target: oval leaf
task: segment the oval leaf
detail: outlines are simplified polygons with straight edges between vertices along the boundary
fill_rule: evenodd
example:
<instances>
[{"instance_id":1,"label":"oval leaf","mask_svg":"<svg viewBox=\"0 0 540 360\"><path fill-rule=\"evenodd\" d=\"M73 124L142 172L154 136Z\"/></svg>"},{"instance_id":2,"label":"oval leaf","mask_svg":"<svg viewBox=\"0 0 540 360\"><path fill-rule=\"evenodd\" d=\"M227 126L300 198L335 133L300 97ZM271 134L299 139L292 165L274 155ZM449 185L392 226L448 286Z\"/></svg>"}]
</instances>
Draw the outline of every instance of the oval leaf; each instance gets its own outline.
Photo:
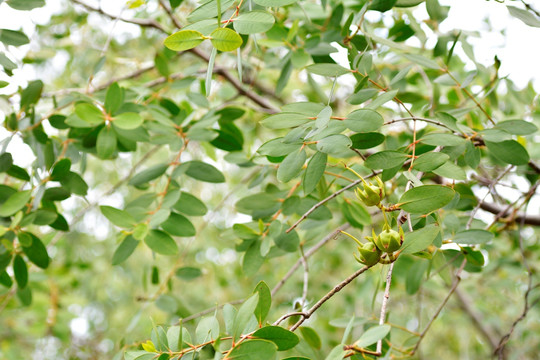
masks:
<instances>
[{"instance_id":1,"label":"oval leaf","mask_svg":"<svg viewBox=\"0 0 540 360\"><path fill-rule=\"evenodd\" d=\"M145 238L145 242L151 250L157 253L165 255L176 255L178 252L178 247L176 243L172 237L166 233L162 231L158 230L151 230Z\"/></svg>"},{"instance_id":2,"label":"oval leaf","mask_svg":"<svg viewBox=\"0 0 540 360\"><path fill-rule=\"evenodd\" d=\"M384 324L386 325L380 325L369 328L366 332L363 333L359 340L355 341L355 345L360 348L363 348L373 344L382 339L390 332L392 326Z\"/></svg>"},{"instance_id":3,"label":"oval leaf","mask_svg":"<svg viewBox=\"0 0 540 360\"><path fill-rule=\"evenodd\" d=\"M231 51L235 50L241 46L243 42L239 34L232 30L228 28L219 28L215 30L210 34L212 44L217 50L222 51Z\"/></svg>"},{"instance_id":4,"label":"oval leaf","mask_svg":"<svg viewBox=\"0 0 540 360\"><path fill-rule=\"evenodd\" d=\"M222 173L212 165L205 163L201 161L194 160L183 163L182 166L186 166L185 174L195 179L206 182L215 183L221 183L226 181Z\"/></svg>"},{"instance_id":5,"label":"oval leaf","mask_svg":"<svg viewBox=\"0 0 540 360\"><path fill-rule=\"evenodd\" d=\"M282 182L287 182L294 178L297 174L301 171L306 159L306 154L305 149L299 152L301 153L293 152L287 155L279 167L277 173L277 179Z\"/></svg>"},{"instance_id":6,"label":"oval leaf","mask_svg":"<svg viewBox=\"0 0 540 360\"><path fill-rule=\"evenodd\" d=\"M227 360L248 360L252 359L263 360L272 360L275 358L277 349L275 343L265 340L258 340L251 340L243 341L232 350L227 356Z\"/></svg>"},{"instance_id":7,"label":"oval leaf","mask_svg":"<svg viewBox=\"0 0 540 360\"><path fill-rule=\"evenodd\" d=\"M410 189L410 190L403 194L399 201L399 205L404 211L415 214L426 214L443 207L449 203L453 199L455 194L453 190L447 187L438 185L425 185Z\"/></svg>"},{"instance_id":8,"label":"oval leaf","mask_svg":"<svg viewBox=\"0 0 540 360\"><path fill-rule=\"evenodd\" d=\"M174 51L183 51L191 49L199 45L204 39L203 34L198 31L194 30L181 30L167 37L164 41L164 45L168 48Z\"/></svg>"},{"instance_id":9,"label":"oval leaf","mask_svg":"<svg viewBox=\"0 0 540 360\"><path fill-rule=\"evenodd\" d=\"M0 208L0 217L6 217L12 215L23 208L30 199L32 191L30 190L24 190L26 191L17 192L10 195L8 199L4 202Z\"/></svg>"},{"instance_id":10,"label":"oval leaf","mask_svg":"<svg viewBox=\"0 0 540 360\"><path fill-rule=\"evenodd\" d=\"M441 230L435 226L427 226L423 228L406 234L405 233L405 238L400 251L401 254L410 254L418 252L423 250L433 243L433 242Z\"/></svg>"},{"instance_id":11,"label":"oval leaf","mask_svg":"<svg viewBox=\"0 0 540 360\"><path fill-rule=\"evenodd\" d=\"M323 175L326 168L327 162L327 153L317 152L313 156L308 163L302 182L303 186L304 194L309 194L313 191Z\"/></svg>"},{"instance_id":12,"label":"oval leaf","mask_svg":"<svg viewBox=\"0 0 540 360\"><path fill-rule=\"evenodd\" d=\"M123 240L116 250L113 255L112 261L112 265L117 265L121 263L127 259L132 254L139 243L140 242L130 235Z\"/></svg>"},{"instance_id":13,"label":"oval leaf","mask_svg":"<svg viewBox=\"0 0 540 360\"><path fill-rule=\"evenodd\" d=\"M161 227L167 232L175 236L186 237L190 237L195 235L196 233L195 227L193 225L186 217L182 215L177 213L171 212L170 216L166 221L161 224Z\"/></svg>"},{"instance_id":14,"label":"oval leaf","mask_svg":"<svg viewBox=\"0 0 540 360\"><path fill-rule=\"evenodd\" d=\"M100 209L103 215L116 226L126 228L130 228L134 226L136 222L132 216L128 212L109 206L100 206Z\"/></svg>"},{"instance_id":15,"label":"oval leaf","mask_svg":"<svg viewBox=\"0 0 540 360\"><path fill-rule=\"evenodd\" d=\"M271 28L274 24L275 20L273 15L266 11L258 10L243 13L236 18L233 23L234 28L238 33L243 34L252 34L256 33L265 32Z\"/></svg>"},{"instance_id":16,"label":"oval leaf","mask_svg":"<svg viewBox=\"0 0 540 360\"><path fill-rule=\"evenodd\" d=\"M313 64L306 67L306 70L312 73L317 75L334 77L343 75L351 72L351 71L337 64L331 63L320 63L316 64Z\"/></svg>"},{"instance_id":17,"label":"oval leaf","mask_svg":"<svg viewBox=\"0 0 540 360\"><path fill-rule=\"evenodd\" d=\"M344 122L347 127L352 130L358 132L370 132L374 131L378 129L383 125L384 121L383 117L377 112L373 110L369 109L360 109L350 113L347 118Z\"/></svg>"},{"instance_id":18,"label":"oval leaf","mask_svg":"<svg viewBox=\"0 0 540 360\"><path fill-rule=\"evenodd\" d=\"M488 231L480 229L472 229L470 230L466 230L458 232L455 236L453 240L454 243L470 245L484 244L489 242L494 238L494 234Z\"/></svg>"},{"instance_id":19,"label":"oval leaf","mask_svg":"<svg viewBox=\"0 0 540 360\"><path fill-rule=\"evenodd\" d=\"M524 165L528 163L530 158L528 153L524 147L521 144L514 140L507 140L500 142L493 142L485 141L486 145L490 153L496 158L506 163L514 165Z\"/></svg>"},{"instance_id":20,"label":"oval leaf","mask_svg":"<svg viewBox=\"0 0 540 360\"><path fill-rule=\"evenodd\" d=\"M277 346L277 351L283 351L291 349L295 347L299 343L299 339L297 335L290 331L278 326L266 326L256 331L252 336L254 337L271 341Z\"/></svg>"},{"instance_id":21,"label":"oval leaf","mask_svg":"<svg viewBox=\"0 0 540 360\"><path fill-rule=\"evenodd\" d=\"M368 157L365 162L364 165L369 168L374 169L389 169L394 168L401 165L408 159L408 155L397 151L390 150L386 150L374 154Z\"/></svg>"},{"instance_id":22,"label":"oval leaf","mask_svg":"<svg viewBox=\"0 0 540 360\"><path fill-rule=\"evenodd\" d=\"M143 118L137 113L131 112L127 112L119 115L114 118L113 123L115 127L126 130L134 129L138 127L143 123Z\"/></svg>"}]
</instances>

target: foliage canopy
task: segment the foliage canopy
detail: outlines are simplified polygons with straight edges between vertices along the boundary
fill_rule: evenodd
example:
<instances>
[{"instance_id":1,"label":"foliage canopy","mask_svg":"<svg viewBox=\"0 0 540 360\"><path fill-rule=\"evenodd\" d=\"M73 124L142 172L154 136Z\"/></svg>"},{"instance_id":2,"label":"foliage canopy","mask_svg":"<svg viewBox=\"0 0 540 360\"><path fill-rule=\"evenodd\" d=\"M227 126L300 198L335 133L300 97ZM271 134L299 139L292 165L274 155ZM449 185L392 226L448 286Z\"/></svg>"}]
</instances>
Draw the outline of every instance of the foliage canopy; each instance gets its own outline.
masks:
<instances>
[{"instance_id":1,"label":"foliage canopy","mask_svg":"<svg viewBox=\"0 0 540 360\"><path fill-rule=\"evenodd\" d=\"M540 175L537 127L540 122L540 100L531 83L522 90L499 72L500 60L487 67L476 61L469 32L439 30L450 9L435 0L306 1L286 0L131 0L116 13L82 0L61 1L61 9L31 35L16 29L0 29L2 137L0 141L0 351L1 358L117 359L262 359L487 358L535 359L540 342L538 321L539 284L538 205L534 203ZM540 27L540 14L529 4L506 5L510 14L531 27ZM27 11L42 12L45 0L6 0L0 9L16 9L23 18ZM31 68L40 76L17 88L17 75Z\"/></svg>"}]
</instances>

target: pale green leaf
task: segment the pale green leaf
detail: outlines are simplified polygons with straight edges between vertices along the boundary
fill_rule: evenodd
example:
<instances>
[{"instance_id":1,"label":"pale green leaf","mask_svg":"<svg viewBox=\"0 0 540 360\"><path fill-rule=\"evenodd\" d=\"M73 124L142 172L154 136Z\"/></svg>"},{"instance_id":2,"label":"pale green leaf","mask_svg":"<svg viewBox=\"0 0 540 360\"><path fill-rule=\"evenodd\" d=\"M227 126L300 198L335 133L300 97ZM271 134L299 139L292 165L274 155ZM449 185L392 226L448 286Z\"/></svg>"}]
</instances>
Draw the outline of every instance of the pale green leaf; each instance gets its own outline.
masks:
<instances>
[{"instance_id":1,"label":"pale green leaf","mask_svg":"<svg viewBox=\"0 0 540 360\"><path fill-rule=\"evenodd\" d=\"M212 44L217 50L222 51L231 51L235 50L241 46L243 42L242 39L238 33L228 28L218 28L210 34Z\"/></svg>"},{"instance_id":2,"label":"pale green leaf","mask_svg":"<svg viewBox=\"0 0 540 360\"><path fill-rule=\"evenodd\" d=\"M167 37L164 41L164 45L168 48L174 51L183 51L191 49L199 45L205 39L202 33L198 31L194 30L181 30Z\"/></svg>"}]
</instances>

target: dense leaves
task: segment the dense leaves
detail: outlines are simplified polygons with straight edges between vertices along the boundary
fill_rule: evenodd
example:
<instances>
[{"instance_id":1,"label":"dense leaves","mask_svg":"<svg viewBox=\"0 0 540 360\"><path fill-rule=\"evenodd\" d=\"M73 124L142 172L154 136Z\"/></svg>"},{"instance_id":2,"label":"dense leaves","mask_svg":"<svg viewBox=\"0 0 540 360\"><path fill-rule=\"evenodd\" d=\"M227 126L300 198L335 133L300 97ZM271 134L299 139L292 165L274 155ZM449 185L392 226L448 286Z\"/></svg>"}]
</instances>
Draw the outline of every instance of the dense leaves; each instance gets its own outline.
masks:
<instances>
[{"instance_id":1,"label":"dense leaves","mask_svg":"<svg viewBox=\"0 0 540 360\"><path fill-rule=\"evenodd\" d=\"M540 101L534 84L520 88L514 83L505 59L485 62L473 46L477 33L449 27L453 13L438 0L308 1L283 0L129 1L119 12L79 0L62 0L53 14L44 0L0 0L0 17L13 12L20 21L15 28L6 21L0 30L0 323L0 357L14 360L25 357L115 359L310 359L417 358L419 353L425 358L535 358L539 346L536 303L538 296L538 206ZM533 4L494 4L523 26L539 27L538 13Z\"/></svg>"}]
</instances>

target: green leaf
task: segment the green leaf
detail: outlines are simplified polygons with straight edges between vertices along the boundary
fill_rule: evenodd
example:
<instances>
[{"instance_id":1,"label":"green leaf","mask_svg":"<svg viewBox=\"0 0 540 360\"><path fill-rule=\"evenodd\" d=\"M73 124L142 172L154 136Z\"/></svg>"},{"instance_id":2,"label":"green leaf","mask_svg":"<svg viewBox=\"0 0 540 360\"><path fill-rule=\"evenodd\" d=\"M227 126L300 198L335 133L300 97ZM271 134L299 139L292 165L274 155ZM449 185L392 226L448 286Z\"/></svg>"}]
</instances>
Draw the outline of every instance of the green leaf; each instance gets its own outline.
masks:
<instances>
[{"instance_id":1,"label":"green leaf","mask_svg":"<svg viewBox=\"0 0 540 360\"><path fill-rule=\"evenodd\" d=\"M88 103L80 103L75 106L75 114L82 120L91 126L95 126L101 124L105 121L104 115L103 115L102 111L93 105Z\"/></svg>"},{"instance_id":2,"label":"green leaf","mask_svg":"<svg viewBox=\"0 0 540 360\"><path fill-rule=\"evenodd\" d=\"M176 210L184 214L191 216L202 216L206 214L208 210L205 204L199 199L193 195L186 192L181 192L179 199L173 207Z\"/></svg>"},{"instance_id":3,"label":"green leaf","mask_svg":"<svg viewBox=\"0 0 540 360\"><path fill-rule=\"evenodd\" d=\"M199 268L193 267L181 267L176 270L175 274L178 278L186 281L190 281L202 276L202 272Z\"/></svg>"},{"instance_id":4,"label":"green leaf","mask_svg":"<svg viewBox=\"0 0 540 360\"><path fill-rule=\"evenodd\" d=\"M66 176L61 179L60 182L64 188L70 192L81 196L85 196L88 190L88 186L82 177L78 174L74 172L69 171Z\"/></svg>"},{"instance_id":5,"label":"green leaf","mask_svg":"<svg viewBox=\"0 0 540 360\"><path fill-rule=\"evenodd\" d=\"M514 17L520 20L527 25L533 27L540 27L540 19L535 16L532 12L512 6L507 6L507 8L510 14Z\"/></svg>"},{"instance_id":6,"label":"green leaf","mask_svg":"<svg viewBox=\"0 0 540 360\"><path fill-rule=\"evenodd\" d=\"M7 171L7 174L11 177L12 177L25 181L30 181L30 177L27 171L23 168L13 164Z\"/></svg>"},{"instance_id":7,"label":"green leaf","mask_svg":"<svg viewBox=\"0 0 540 360\"><path fill-rule=\"evenodd\" d=\"M112 265L117 265L123 262L129 258L129 257L134 251L140 241L136 240L132 235L127 235L115 251L113 255L112 261Z\"/></svg>"},{"instance_id":8,"label":"green leaf","mask_svg":"<svg viewBox=\"0 0 540 360\"><path fill-rule=\"evenodd\" d=\"M113 129L105 125L100 131L97 137L96 145L96 149L98 156L102 159L108 159L112 157L116 150L117 141L115 133Z\"/></svg>"},{"instance_id":9,"label":"green leaf","mask_svg":"<svg viewBox=\"0 0 540 360\"><path fill-rule=\"evenodd\" d=\"M254 314L257 319L259 326L262 326L270 310L272 298L271 300L271 292L268 286L264 281L260 281L255 288L254 293L259 293L258 301L257 305L254 311Z\"/></svg>"},{"instance_id":10,"label":"green leaf","mask_svg":"<svg viewBox=\"0 0 540 360\"><path fill-rule=\"evenodd\" d=\"M277 347L277 351L283 351L291 349L295 347L299 343L299 339L297 335L290 331L278 326L265 326L258 330L252 334L253 337L268 340L273 342Z\"/></svg>"},{"instance_id":11,"label":"green leaf","mask_svg":"<svg viewBox=\"0 0 540 360\"><path fill-rule=\"evenodd\" d=\"M5 202L4 202L0 208L0 217L6 217L14 214L21 209L27 204L31 197L32 191L30 190L23 191L17 192L9 196Z\"/></svg>"},{"instance_id":12,"label":"green leaf","mask_svg":"<svg viewBox=\"0 0 540 360\"><path fill-rule=\"evenodd\" d=\"M194 10L187 18L189 22L194 22L212 17L216 17L218 14L218 6L217 1L213 0L209 0ZM234 0L220 0L221 10L222 13L226 11L234 2ZM217 24L217 20L213 19L216 24Z\"/></svg>"},{"instance_id":13,"label":"green leaf","mask_svg":"<svg viewBox=\"0 0 540 360\"><path fill-rule=\"evenodd\" d=\"M110 222L119 227L127 228L131 228L135 226L136 222L134 218L127 212L110 206L99 206L102 213Z\"/></svg>"},{"instance_id":14,"label":"green leaf","mask_svg":"<svg viewBox=\"0 0 540 360\"><path fill-rule=\"evenodd\" d=\"M434 225L430 225L415 231L407 233L405 235L404 241L400 250L400 254L412 254L421 251L425 249L432 244L435 239L440 232L440 228Z\"/></svg>"},{"instance_id":15,"label":"green leaf","mask_svg":"<svg viewBox=\"0 0 540 360\"><path fill-rule=\"evenodd\" d=\"M298 1L299 0L254 0L255 3L262 6L269 7L280 7L292 4Z\"/></svg>"},{"instance_id":16,"label":"green leaf","mask_svg":"<svg viewBox=\"0 0 540 360\"><path fill-rule=\"evenodd\" d=\"M124 101L124 90L118 85L119 84L115 82L108 87L105 99L104 107L109 115L113 115L122 105Z\"/></svg>"},{"instance_id":17,"label":"green leaf","mask_svg":"<svg viewBox=\"0 0 540 360\"><path fill-rule=\"evenodd\" d=\"M143 118L137 113L131 112L127 112L118 115L113 119L113 123L115 127L126 130L129 130L137 128L143 123Z\"/></svg>"},{"instance_id":18,"label":"green leaf","mask_svg":"<svg viewBox=\"0 0 540 360\"><path fill-rule=\"evenodd\" d=\"M485 244L489 242L493 239L494 235L490 232L485 230L479 229L469 229L471 230L466 230L456 233L453 239L453 242L458 244L473 245L481 244Z\"/></svg>"},{"instance_id":19,"label":"green leaf","mask_svg":"<svg viewBox=\"0 0 540 360\"><path fill-rule=\"evenodd\" d=\"M13 164L13 159L11 153L7 153L7 152L0 155L0 173L9 170Z\"/></svg>"},{"instance_id":20,"label":"green leaf","mask_svg":"<svg viewBox=\"0 0 540 360\"><path fill-rule=\"evenodd\" d=\"M425 144L435 146L458 146L463 144L467 141L465 139L455 135L444 133L428 133L419 140Z\"/></svg>"},{"instance_id":21,"label":"green leaf","mask_svg":"<svg viewBox=\"0 0 540 360\"><path fill-rule=\"evenodd\" d=\"M331 77L340 76L351 72L350 70L343 67L337 64L331 63L320 63L316 64L313 64L306 67L306 70L314 74L323 76L327 76Z\"/></svg>"},{"instance_id":22,"label":"green leaf","mask_svg":"<svg viewBox=\"0 0 540 360\"><path fill-rule=\"evenodd\" d=\"M280 234L274 239L276 246L283 250L287 252L293 252L297 251L300 241L299 237L295 230L291 231L287 234L286 229L289 227L285 224L283 224Z\"/></svg>"},{"instance_id":23,"label":"green leaf","mask_svg":"<svg viewBox=\"0 0 540 360\"><path fill-rule=\"evenodd\" d=\"M227 357L228 360L251 360L255 359L260 360L272 360L275 358L277 349L275 343L265 340L250 340L244 341L240 343L231 351Z\"/></svg>"},{"instance_id":24,"label":"green leaf","mask_svg":"<svg viewBox=\"0 0 540 360\"><path fill-rule=\"evenodd\" d=\"M326 153L318 152L313 155L313 156L309 161L302 180L303 190L305 195L309 194L313 191L323 175L327 165L327 159L328 157Z\"/></svg>"},{"instance_id":25,"label":"green leaf","mask_svg":"<svg viewBox=\"0 0 540 360\"><path fill-rule=\"evenodd\" d=\"M39 209L34 212L35 217L33 221L33 224L38 225L48 225L54 222L57 218L58 214L54 210L50 209Z\"/></svg>"},{"instance_id":26,"label":"green leaf","mask_svg":"<svg viewBox=\"0 0 540 360\"><path fill-rule=\"evenodd\" d=\"M334 134L336 135L331 135L317 141L316 147L318 151L329 154L338 154L347 151L352 146L352 142L347 136L340 134Z\"/></svg>"},{"instance_id":27,"label":"green leaf","mask_svg":"<svg viewBox=\"0 0 540 360\"><path fill-rule=\"evenodd\" d=\"M438 168L446 162L450 157L446 154L438 152L429 152L419 156L414 162L414 169L419 171L426 172L434 170Z\"/></svg>"},{"instance_id":28,"label":"green leaf","mask_svg":"<svg viewBox=\"0 0 540 360\"><path fill-rule=\"evenodd\" d=\"M63 158L56 162L53 167L51 173L51 180L56 181L58 181L65 177L70 171L71 165L71 160L68 158Z\"/></svg>"},{"instance_id":29,"label":"green leaf","mask_svg":"<svg viewBox=\"0 0 540 360\"><path fill-rule=\"evenodd\" d=\"M295 127L306 123L313 120L304 114L300 113L288 112L283 112L278 114L269 116L261 121L260 124L270 129L282 129Z\"/></svg>"},{"instance_id":30,"label":"green leaf","mask_svg":"<svg viewBox=\"0 0 540 360\"><path fill-rule=\"evenodd\" d=\"M339 344L332 349L325 359L326 360L340 360L344 359L344 358L347 353L344 349L344 344Z\"/></svg>"},{"instance_id":31,"label":"green leaf","mask_svg":"<svg viewBox=\"0 0 540 360\"><path fill-rule=\"evenodd\" d=\"M424 279L424 275L430 264L428 261L416 261L408 268L406 278L406 290L407 294L412 295L416 294L420 288L422 284Z\"/></svg>"},{"instance_id":32,"label":"green leaf","mask_svg":"<svg viewBox=\"0 0 540 360\"><path fill-rule=\"evenodd\" d=\"M23 251L30 261L40 268L45 269L47 268L50 262L50 259L48 255L46 247L38 237L31 233L26 232L25 234L31 238L31 244L27 245L28 246L23 246Z\"/></svg>"},{"instance_id":33,"label":"green leaf","mask_svg":"<svg viewBox=\"0 0 540 360\"><path fill-rule=\"evenodd\" d=\"M366 133L360 133L350 136L352 143L352 148L359 149L367 149L375 147L383 143L386 138L383 134L375 132L370 132Z\"/></svg>"},{"instance_id":34,"label":"green leaf","mask_svg":"<svg viewBox=\"0 0 540 360\"><path fill-rule=\"evenodd\" d=\"M22 257L18 254L14 256L13 265L13 270L16 282L17 282L18 287L22 289L25 288L28 282L28 269L26 264Z\"/></svg>"},{"instance_id":35,"label":"green leaf","mask_svg":"<svg viewBox=\"0 0 540 360\"><path fill-rule=\"evenodd\" d=\"M195 179L206 182L215 183L220 183L225 182L225 178L221 172L213 166L209 164L196 160L184 162L181 166L186 167L185 174Z\"/></svg>"},{"instance_id":36,"label":"green leaf","mask_svg":"<svg viewBox=\"0 0 540 360\"><path fill-rule=\"evenodd\" d=\"M375 343L380 340L384 338L391 330L391 325L378 325L370 328L365 332L361 336L355 343L356 346L360 348L364 348Z\"/></svg>"},{"instance_id":37,"label":"green leaf","mask_svg":"<svg viewBox=\"0 0 540 360\"><path fill-rule=\"evenodd\" d=\"M70 197L71 193L66 189L62 187L54 187L52 188L48 188L43 195L42 200L49 201L62 201Z\"/></svg>"},{"instance_id":38,"label":"green leaf","mask_svg":"<svg viewBox=\"0 0 540 360\"><path fill-rule=\"evenodd\" d=\"M45 0L7 0L6 3L8 5L13 9L25 11L34 9L35 8L43 7L45 4Z\"/></svg>"},{"instance_id":39,"label":"green leaf","mask_svg":"<svg viewBox=\"0 0 540 360\"><path fill-rule=\"evenodd\" d=\"M494 129L499 129L511 134L518 135L531 135L537 131L538 129L533 123L521 120L508 120L497 123Z\"/></svg>"},{"instance_id":40,"label":"green leaf","mask_svg":"<svg viewBox=\"0 0 540 360\"><path fill-rule=\"evenodd\" d=\"M21 96L21 101L20 103L21 109L26 110L31 106L37 103L41 96L43 88L43 82L39 80L31 81L26 88L22 91Z\"/></svg>"},{"instance_id":41,"label":"green leaf","mask_svg":"<svg viewBox=\"0 0 540 360\"><path fill-rule=\"evenodd\" d=\"M451 162L447 161L442 165L432 172L440 176L452 179L459 180L466 180L467 176L465 170L459 166Z\"/></svg>"},{"instance_id":42,"label":"green leaf","mask_svg":"<svg viewBox=\"0 0 540 360\"><path fill-rule=\"evenodd\" d=\"M306 153L303 148L299 153L293 152L286 156L282 163L280 165L277 172L277 179L282 182L287 182L293 179L301 171L304 164L306 160Z\"/></svg>"},{"instance_id":43,"label":"green leaf","mask_svg":"<svg viewBox=\"0 0 540 360\"><path fill-rule=\"evenodd\" d=\"M244 330L247 325L254 316L254 312L257 307L259 299L259 294L260 293L256 292L242 304L236 316L232 333L233 339L238 339Z\"/></svg>"},{"instance_id":44,"label":"green leaf","mask_svg":"<svg viewBox=\"0 0 540 360\"><path fill-rule=\"evenodd\" d=\"M195 333L195 338L198 343L202 343L208 341L214 340L219 337L220 326L218 320L213 316L201 319L197 327Z\"/></svg>"},{"instance_id":45,"label":"green leaf","mask_svg":"<svg viewBox=\"0 0 540 360\"><path fill-rule=\"evenodd\" d=\"M524 165L528 163L530 158L527 151L521 144L514 140L507 140L500 142L491 142L487 141L485 142L488 150L491 155L500 160L506 163L514 165Z\"/></svg>"},{"instance_id":46,"label":"green leaf","mask_svg":"<svg viewBox=\"0 0 540 360\"><path fill-rule=\"evenodd\" d=\"M165 222L164 221L161 225L162 228L171 235L183 237L190 237L195 235L196 233L195 227L193 225L186 217L180 214L173 212L172 211L169 217Z\"/></svg>"},{"instance_id":47,"label":"green leaf","mask_svg":"<svg viewBox=\"0 0 540 360\"><path fill-rule=\"evenodd\" d=\"M425 68L437 70L441 69L441 67L435 61L420 55L414 54L403 54L404 57L410 61L415 63Z\"/></svg>"},{"instance_id":48,"label":"green leaf","mask_svg":"<svg viewBox=\"0 0 540 360\"><path fill-rule=\"evenodd\" d=\"M345 201L342 206L342 210L343 214L346 219L353 227L362 228L365 226L372 224L372 219L370 214L360 202L351 202Z\"/></svg>"},{"instance_id":49,"label":"green leaf","mask_svg":"<svg viewBox=\"0 0 540 360\"><path fill-rule=\"evenodd\" d=\"M181 30L167 37L164 41L164 45L168 48L174 51L183 51L191 49L199 45L205 39L202 33L198 31L194 30Z\"/></svg>"},{"instance_id":50,"label":"green leaf","mask_svg":"<svg viewBox=\"0 0 540 360\"><path fill-rule=\"evenodd\" d=\"M172 237L166 233L162 231L158 230L150 230L148 234L144 240L148 247L153 251L159 254L168 255L172 256L178 254L178 247L176 243Z\"/></svg>"},{"instance_id":51,"label":"green leaf","mask_svg":"<svg viewBox=\"0 0 540 360\"><path fill-rule=\"evenodd\" d=\"M10 45L15 46L19 46L24 45L29 43L29 38L23 33L24 32L5 29L0 29L0 42L5 43L3 44L7 46Z\"/></svg>"},{"instance_id":52,"label":"green leaf","mask_svg":"<svg viewBox=\"0 0 540 360\"><path fill-rule=\"evenodd\" d=\"M378 94L379 90L375 89L363 89L359 91L350 96L347 100L348 103L352 105L358 105L363 103L372 98L377 94Z\"/></svg>"},{"instance_id":53,"label":"green leaf","mask_svg":"<svg viewBox=\"0 0 540 360\"><path fill-rule=\"evenodd\" d=\"M364 164L367 167L373 169L389 169L394 168L403 164L409 157L408 155L397 151L389 150L386 150L379 152L372 155L367 158Z\"/></svg>"},{"instance_id":54,"label":"green leaf","mask_svg":"<svg viewBox=\"0 0 540 360\"><path fill-rule=\"evenodd\" d=\"M345 125L350 129L357 132L370 132L374 131L378 129L383 125L384 121L383 117L377 112L373 110L369 109L360 109L352 112L348 115L346 120L344 120Z\"/></svg>"},{"instance_id":55,"label":"green leaf","mask_svg":"<svg viewBox=\"0 0 540 360\"><path fill-rule=\"evenodd\" d=\"M129 184L136 187L145 184L154 179L164 174L168 168L168 164L159 164L148 168L140 172L131 178Z\"/></svg>"},{"instance_id":56,"label":"green leaf","mask_svg":"<svg viewBox=\"0 0 540 360\"><path fill-rule=\"evenodd\" d=\"M320 338L316 331L310 327L303 326L299 328L302 336L311 347L315 349L321 349L322 343Z\"/></svg>"},{"instance_id":57,"label":"green leaf","mask_svg":"<svg viewBox=\"0 0 540 360\"><path fill-rule=\"evenodd\" d=\"M234 18L233 26L236 31L241 34L253 34L267 31L273 26L275 21L274 17L270 12L260 10L251 11L242 13L235 19Z\"/></svg>"},{"instance_id":58,"label":"green leaf","mask_svg":"<svg viewBox=\"0 0 540 360\"><path fill-rule=\"evenodd\" d=\"M417 187L411 189L402 195L399 201L399 205L404 211L415 214L426 214L443 207L449 203L453 199L455 194L452 189L444 186L434 185L425 185Z\"/></svg>"},{"instance_id":59,"label":"green leaf","mask_svg":"<svg viewBox=\"0 0 540 360\"><path fill-rule=\"evenodd\" d=\"M228 28L218 28L210 34L212 44L217 50L222 51L232 51L238 48L242 45L243 41L240 35L236 32Z\"/></svg>"}]
</instances>

